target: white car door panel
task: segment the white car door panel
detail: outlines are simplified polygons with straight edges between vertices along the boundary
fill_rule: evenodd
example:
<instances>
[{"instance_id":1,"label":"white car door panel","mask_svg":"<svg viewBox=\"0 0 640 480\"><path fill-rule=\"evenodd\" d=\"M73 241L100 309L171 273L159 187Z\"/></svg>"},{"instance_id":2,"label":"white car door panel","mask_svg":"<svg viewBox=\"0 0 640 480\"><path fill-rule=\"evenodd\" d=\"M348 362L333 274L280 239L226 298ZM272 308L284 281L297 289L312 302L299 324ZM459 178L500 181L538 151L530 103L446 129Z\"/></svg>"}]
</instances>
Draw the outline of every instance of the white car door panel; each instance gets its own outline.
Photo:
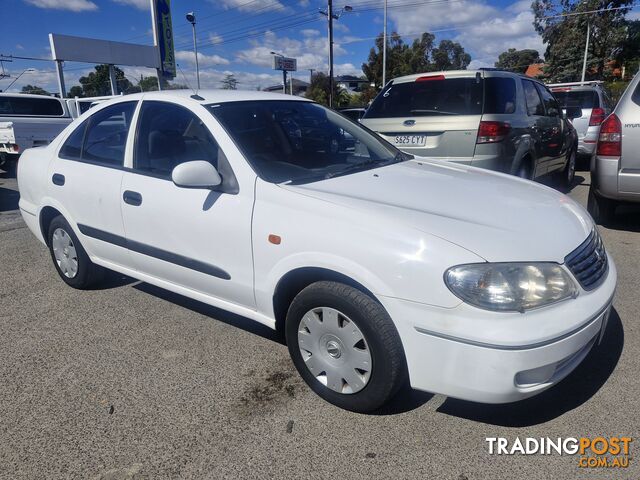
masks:
<instances>
[{"instance_id":1,"label":"white car door panel","mask_svg":"<svg viewBox=\"0 0 640 480\"><path fill-rule=\"evenodd\" d=\"M208 160L221 171L227 170L217 163L227 160L210 133L199 118L188 109L171 103L144 101L140 111L134 153L133 170L124 171L121 189L121 205L127 243L135 268L141 272L199 292L252 308L255 304L253 289L253 265L251 239L251 225L254 189L227 189L222 186L220 191L203 188L184 188L176 186L170 178L170 171L178 164L193 160Z\"/></svg>"},{"instance_id":2,"label":"white car door panel","mask_svg":"<svg viewBox=\"0 0 640 480\"><path fill-rule=\"evenodd\" d=\"M50 188L50 195L64 205L70 217L68 221L76 225L80 233L85 236L82 242L89 254L104 260L126 266L131 262L124 241L124 227L121 214L120 190L123 173L123 164L125 141L135 107L137 102L124 102L104 109L88 119L69 135L49 168Z\"/></svg>"}]
</instances>

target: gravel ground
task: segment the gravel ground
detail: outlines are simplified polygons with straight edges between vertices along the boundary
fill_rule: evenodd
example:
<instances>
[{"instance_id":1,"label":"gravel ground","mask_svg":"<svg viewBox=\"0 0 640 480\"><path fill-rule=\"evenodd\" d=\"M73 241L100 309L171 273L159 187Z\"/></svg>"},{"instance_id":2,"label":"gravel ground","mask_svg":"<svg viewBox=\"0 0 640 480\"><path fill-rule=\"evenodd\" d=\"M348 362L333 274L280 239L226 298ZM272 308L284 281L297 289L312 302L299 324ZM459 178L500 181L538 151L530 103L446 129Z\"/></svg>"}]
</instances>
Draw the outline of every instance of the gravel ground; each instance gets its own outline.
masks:
<instances>
[{"instance_id":1,"label":"gravel ground","mask_svg":"<svg viewBox=\"0 0 640 480\"><path fill-rule=\"evenodd\" d=\"M640 208L622 210L614 229L601 229L607 247L617 262L620 281L613 312L602 344L594 349L579 368L558 386L532 399L511 405L487 406L406 390L387 408L375 415L361 415L339 410L316 397L297 376L285 348L270 331L250 321L127 278L112 274L102 289L82 292L66 287L56 275L46 249L35 240L16 213L18 196L15 180L0 176L0 383L0 478L78 478L101 479L201 478L363 478L502 479L640 478L640 470L632 457L629 469L579 469L576 455L488 456L486 437L533 437L636 436L640 422L640 298ZM589 174L578 171L577 184L570 195L585 204ZM631 458L638 445L631 444Z\"/></svg>"}]
</instances>

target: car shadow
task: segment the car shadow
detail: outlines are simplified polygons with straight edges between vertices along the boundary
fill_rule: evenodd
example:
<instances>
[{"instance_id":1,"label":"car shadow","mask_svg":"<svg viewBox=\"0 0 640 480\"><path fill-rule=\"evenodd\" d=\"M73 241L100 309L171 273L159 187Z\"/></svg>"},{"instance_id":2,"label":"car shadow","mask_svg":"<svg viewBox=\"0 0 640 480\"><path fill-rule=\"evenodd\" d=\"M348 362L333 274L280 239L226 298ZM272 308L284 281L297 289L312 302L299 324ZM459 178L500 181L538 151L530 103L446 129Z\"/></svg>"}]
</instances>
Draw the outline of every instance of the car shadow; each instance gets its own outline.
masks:
<instances>
[{"instance_id":1,"label":"car shadow","mask_svg":"<svg viewBox=\"0 0 640 480\"><path fill-rule=\"evenodd\" d=\"M4 212L18 210L18 204L20 196L18 191L2 187L0 187L0 212Z\"/></svg>"},{"instance_id":2,"label":"car shadow","mask_svg":"<svg viewBox=\"0 0 640 480\"><path fill-rule=\"evenodd\" d=\"M449 398L435 411L444 414L493 425L511 427L525 427L537 425L554 419L584 404L602 387L613 372L622 353L624 342L624 332L621 320L616 310L612 309L601 344L595 346L580 365L568 376L558 384L539 395L517 402L506 404L482 404Z\"/></svg>"},{"instance_id":3,"label":"car shadow","mask_svg":"<svg viewBox=\"0 0 640 480\"><path fill-rule=\"evenodd\" d=\"M138 280L119 273L111 270L106 270L103 279L95 285L90 288L92 290L106 290L135 284Z\"/></svg>"},{"instance_id":4,"label":"car shadow","mask_svg":"<svg viewBox=\"0 0 640 480\"><path fill-rule=\"evenodd\" d=\"M617 207L614 217L610 223L606 225L606 228L612 230L634 232L640 232L640 204L622 204Z\"/></svg>"},{"instance_id":5,"label":"car shadow","mask_svg":"<svg viewBox=\"0 0 640 480\"><path fill-rule=\"evenodd\" d=\"M144 282L133 285L133 288L158 298L175 304L215 320L220 321L262 337L284 345L284 340L279 333L272 329L253 320L218 308L169 291Z\"/></svg>"}]
</instances>

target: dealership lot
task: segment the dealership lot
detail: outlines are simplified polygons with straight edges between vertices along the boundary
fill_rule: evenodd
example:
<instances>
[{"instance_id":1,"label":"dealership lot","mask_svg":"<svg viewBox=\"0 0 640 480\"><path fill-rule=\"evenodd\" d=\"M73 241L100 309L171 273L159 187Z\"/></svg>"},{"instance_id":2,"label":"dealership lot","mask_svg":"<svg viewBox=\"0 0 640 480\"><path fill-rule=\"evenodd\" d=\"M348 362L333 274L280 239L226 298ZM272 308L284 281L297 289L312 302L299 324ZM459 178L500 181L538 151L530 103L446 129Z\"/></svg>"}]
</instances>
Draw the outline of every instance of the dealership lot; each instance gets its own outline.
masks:
<instances>
[{"instance_id":1,"label":"dealership lot","mask_svg":"<svg viewBox=\"0 0 640 480\"><path fill-rule=\"evenodd\" d=\"M639 478L640 471L635 460L637 444L632 443L629 469L579 469L577 455L489 456L485 437L559 437L636 436L640 423L640 332L638 328L640 271L640 207L621 209L613 227L599 229L618 267L619 284L613 311L604 340L564 382L539 396L517 404L486 406L406 390L379 415L358 415L332 407L310 391L294 371L286 348L271 331L250 321L115 274L110 276L103 289L83 292L70 289L57 277L47 252L27 230L16 212L18 196L15 179L0 177L0 315L2 330L0 337L0 478L133 478L221 477L236 476L263 478L313 477L478 479L483 478ZM585 205L590 174L579 171L571 196Z\"/></svg>"}]
</instances>

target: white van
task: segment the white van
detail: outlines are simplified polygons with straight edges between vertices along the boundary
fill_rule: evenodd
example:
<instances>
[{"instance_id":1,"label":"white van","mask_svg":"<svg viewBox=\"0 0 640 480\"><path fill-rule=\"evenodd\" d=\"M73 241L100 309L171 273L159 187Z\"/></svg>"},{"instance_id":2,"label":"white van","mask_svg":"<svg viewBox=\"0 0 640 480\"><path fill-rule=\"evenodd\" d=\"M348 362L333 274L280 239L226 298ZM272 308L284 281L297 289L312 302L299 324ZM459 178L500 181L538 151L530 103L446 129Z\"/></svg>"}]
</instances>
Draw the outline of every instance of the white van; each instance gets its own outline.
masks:
<instances>
[{"instance_id":1,"label":"white van","mask_svg":"<svg viewBox=\"0 0 640 480\"><path fill-rule=\"evenodd\" d=\"M14 93L0 93L0 167L6 170L13 165L5 165L11 161L15 161L24 149L47 145L73 120L65 103L58 98L45 96Z\"/></svg>"}]
</instances>

